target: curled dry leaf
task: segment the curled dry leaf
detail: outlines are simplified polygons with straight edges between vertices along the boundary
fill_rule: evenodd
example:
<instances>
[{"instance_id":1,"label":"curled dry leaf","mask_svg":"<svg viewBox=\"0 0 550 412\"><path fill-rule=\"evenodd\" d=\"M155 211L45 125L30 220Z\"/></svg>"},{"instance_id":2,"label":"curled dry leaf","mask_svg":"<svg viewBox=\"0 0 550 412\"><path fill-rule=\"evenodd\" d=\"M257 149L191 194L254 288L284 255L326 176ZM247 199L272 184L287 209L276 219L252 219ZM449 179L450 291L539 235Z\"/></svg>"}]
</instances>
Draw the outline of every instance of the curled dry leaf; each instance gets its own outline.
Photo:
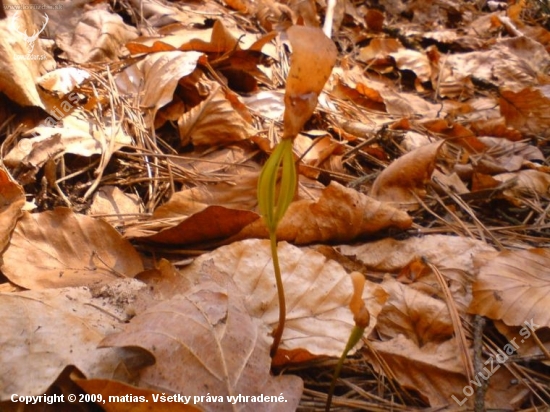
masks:
<instances>
[{"instance_id":1,"label":"curled dry leaf","mask_svg":"<svg viewBox=\"0 0 550 412\"><path fill-rule=\"evenodd\" d=\"M474 260L479 273L473 285L473 299L469 309L473 313L499 320L510 326L522 325L526 321L542 326L550 326L550 313L548 309L550 305L550 275L548 271L550 264L550 249L535 249L511 251L505 251L498 253L480 255Z\"/></svg>"},{"instance_id":2,"label":"curled dry leaf","mask_svg":"<svg viewBox=\"0 0 550 412\"><path fill-rule=\"evenodd\" d=\"M124 308L115 302L93 296L89 288L66 288L41 291L29 291L7 294L0 294L0 316L2 320L2 331L0 338L0 401L8 401L13 393L42 396L67 366L74 365L88 377L102 378L131 379L126 373L134 373L139 369L154 362L151 354L137 348L120 350L106 349L98 349L98 343L108 334L121 329L122 321L116 317L125 318ZM119 282L117 299L122 297L122 290L127 291L126 299L134 295L135 291L144 286L141 282L127 279ZM124 374L119 373L126 369Z\"/></svg>"},{"instance_id":3,"label":"curled dry leaf","mask_svg":"<svg viewBox=\"0 0 550 412\"><path fill-rule=\"evenodd\" d=\"M425 185L429 180L434 169L437 154L442 143L439 142L426 145L412 151L400 157L387 167L376 179L373 184L369 195L380 201L409 204L417 205L417 198L414 194L422 198L425 194Z\"/></svg>"},{"instance_id":4,"label":"curled dry leaf","mask_svg":"<svg viewBox=\"0 0 550 412\"><path fill-rule=\"evenodd\" d=\"M220 86L215 86L208 97L198 105L194 107L188 112L182 115L178 122L179 133L182 144L184 146L191 142L195 145L219 145L246 139L256 133L254 129L237 110L241 104L235 96L228 96Z\"/></svg>"},{"instance_id":5,"label":"curled dry leaf","mask_svg":"<svg viewBox=\"0 0 550 412\"><path fill-rule=\"evenodd\" d=\"M332 40L327 37L319 27L293 26L286 31L292 47L291 67L287 79L285 97L284 130L283 138L292 138L300 132L303 126L312 114L317 104L317 99L330 75L337 58L337 50Z\"/></svg>"},{"instance_id":6,"label":"curled dry leaf","mask_svg":"<svg viewBox=\"0 0 550 412\"><path fill-rule=\"evenodd\" d=\"M266 327L249 315L244 303L245 297L227 275L220 273L211 261L199 268L202 279L199 285L185 291L179 291L171 297L153 305L132 319L124 332L108 336L100 345L105 346L139 346L150 350L156 357L156 364L142 371L138 385L188 396L204 395L208 394L216 399L215 403L204 401L199 403L206 411L233 411L237 407L228 400L230 396L256 396L261 395L278 396L283 392L286 402L280 403L239 403L239 411L295 411L302 392L302 382L300 378L292 376L271 377L270 370L269 344Z\"/></svg>"},{"instance_id":7,"label":"curled dry leaf","mask_svg":"<svg viewBox=\"0 0 550 412\"><path fill-rule=\"evenodd\" d=\"M96 283L112 280L117 277L132 277L143 270L143 265L139 255L130 243L126 240L111 226L103 221L77 214L66 208L58 208L53 211L34 214L24 213L14 229L10 244L4 253L1 270L10 281L22 287L33 289L57 287L92 285Z\"/></svg>"},{"instance_id":8,"label":"curled dry leaf","mask_svg":"<svg viewBox=\"0 0 550 412\"><path fill-rule=\"evenodd\" d=\"M317 201L307 200L300 200L292 203L279 225L277 232L278 239L300 244L329 241L338 242L350 241L358 237L368 235L389 227L396 227L403 229L411 227L412 221L408 214L362 194L353 189L347 188L335 182L331 182L329 186L325 188ZM240 239L252 237L267 237L267 230L262 220L257 220L241 231L234 239Z\"/></svg>"}]
</instances>

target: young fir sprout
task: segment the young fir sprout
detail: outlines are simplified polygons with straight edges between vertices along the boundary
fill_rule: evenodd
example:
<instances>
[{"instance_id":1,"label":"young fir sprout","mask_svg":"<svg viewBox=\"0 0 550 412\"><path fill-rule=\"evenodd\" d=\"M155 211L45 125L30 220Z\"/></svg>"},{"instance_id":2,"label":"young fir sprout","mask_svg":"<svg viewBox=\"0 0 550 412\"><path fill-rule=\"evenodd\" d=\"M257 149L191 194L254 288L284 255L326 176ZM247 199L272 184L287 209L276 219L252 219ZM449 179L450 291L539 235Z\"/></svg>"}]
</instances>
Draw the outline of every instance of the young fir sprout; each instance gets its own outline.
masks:
<instances>
[{"instance_id":1,"label":"young fir sprout","mask_svg":"<svg viewBox=\"0 0 550 412\"><path fill-rule=\"evenodd\" d=\"M277 227L293 199L297 184L297 176L293 153L293 139L283 139L276 147L263 168L258 181L258 200L260 212L264 218L269 233L271 249L278 295L279 307L279 323L273 335L274 341L271 350L271 357L275 356L283 334L286 317L286 305L283 285L277 250ZM280 174L280 184L277 189L277 183Z\"/></svg>"}]
</instances>

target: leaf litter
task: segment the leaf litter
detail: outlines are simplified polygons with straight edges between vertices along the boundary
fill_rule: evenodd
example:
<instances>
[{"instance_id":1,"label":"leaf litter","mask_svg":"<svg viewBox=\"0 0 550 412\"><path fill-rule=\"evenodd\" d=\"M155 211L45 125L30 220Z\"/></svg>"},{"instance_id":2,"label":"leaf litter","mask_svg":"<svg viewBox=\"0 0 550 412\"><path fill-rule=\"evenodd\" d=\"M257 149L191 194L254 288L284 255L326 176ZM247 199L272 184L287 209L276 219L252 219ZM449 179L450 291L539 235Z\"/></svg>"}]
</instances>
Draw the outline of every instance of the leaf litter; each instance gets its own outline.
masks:
<instances>
[{"instance_id":1,"label":"leaf litter","mask_svg":"<svg viewBox=\"0 0 550 412\"><path fill-rule=\"evenodd\" d=\"M0 409L11 410L10 392L38 395L66 388L114 396L132 393L150 398L164 394L227 396L285 395L286 403L207 403L179 406L181 410L321 410L332 370L355 322L348 306L353 290L349 272L361 272L368 281L362 298L372 323L346 363L332 403L339 410L409 410L433 407L483 409L531 410L548 406L549 321L546 312L549 190L548 138L548 10L539 2L452 4L330 2L326 4L232 1L160 5L154 1L73 5L48 13L53 38L43 33L32 51L45 59L17 59L29 49L23 38L9 28L13 19L29 34L43 26L42 14L25 10L0 21L0 48L5 59L0 63L1 202L2 248L0 296L4 325L1 341ZM263 162L283 135L297 135L294 154L300 172L298 190L278 230L279 250L288 303L288 323L278 354L271 360L268 352L278 309L266 228L257 209L255 184ZM321 45L307 36L332 13L334 33ZM486 379L481 366L505 357L506 361ZM303 106L302 118L290 118L283 105ZM339 59L332 74L321 69L337 53ZM125 404L111 404L103 410L129 410ZM502 352L521 337L521 343L511 352ZM307 67L299 74L289 67Z\"/></svg>"}]
</instances>

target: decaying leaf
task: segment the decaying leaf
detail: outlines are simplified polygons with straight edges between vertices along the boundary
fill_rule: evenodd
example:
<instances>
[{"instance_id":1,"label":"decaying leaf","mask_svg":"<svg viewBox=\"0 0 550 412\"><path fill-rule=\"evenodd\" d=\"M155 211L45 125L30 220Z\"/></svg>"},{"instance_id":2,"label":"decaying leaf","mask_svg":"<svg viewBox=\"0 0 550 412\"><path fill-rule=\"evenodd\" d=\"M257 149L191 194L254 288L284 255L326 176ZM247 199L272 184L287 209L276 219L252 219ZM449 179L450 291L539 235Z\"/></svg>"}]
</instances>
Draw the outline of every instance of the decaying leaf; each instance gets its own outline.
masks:
<instances>
[{"instance_id":1,"label":"decaying leaf","mask_svg":"<svg viewBox=\"0 0 550 412\"><path fill-rule=\"evenodd\" d=\"M547 271L550 264L550 249L528 249L530 250L505 251L495 254L480 255L475 261L478 274L473 286L473 294L474 298L469 308L470 312L502 321L509 326L521 325L525 322L533 322L537 325L544 326L550 326L550 314L548 310L550 303L550 276Z\"/></svg>"},{"instance_id":2,"label":"decaying leaf","mask_svg":"<svg viewBox=\"0 0 550 412\"><path fill-rule=\"evenodd\" d=\"M302 391L302 379L292 376L271 377L269 371L271 362L266 327L249 315L244 303L245 297L228 276L220 273L211 262L201 267L202 283L151 306L134 317L123 333L111 335L102 341L101 346L139 346L148 349L155 355L157 363L141 372L138 385L188 396L208 394L217 401L202 400L199 404L207 411L232 411L236 406L228 401L228 397L241 395L250 396L279 396L282 392L286 401L258 404L239 400L239 411L295 411Z\"/></svg>"},{"instance_id":3,"label":"decaying leaf","mask_svg":"<svg viewBox=\"0 0 550 412\"><path fill-rule=\"evenodd\" d=\"M100 9L96 9L85 12L73 32L61 33L57 35L57 44L64 52L64 57L78 63L95 62L102 62L108 60L117 60L121 54L121 47L127 42L137 37L137 30L133 27L126 25L123 20L119 15Z\"/></svg>"},{"instance_id":4,"label":"decaying leaf","mask_svg":"<svg viewBox=\"0 0 550 412\"><path fill-rule=\"evenodd\" d=\"M468 382L462 373L460 358L457 354L458 348L453 338L442 343L428 342L420 347L403 335L399 335L391 340L383 342L373 342L372 346L390 369L395 375L397 381L403 386L416 389L427 399L430 406L446 406L451 410L459 410L458 406L463 400L465 405L473 405L474 397L464 395L463 390L464 386L476 386L476 382L486 382L483 378L477 376L473 382ZM489 386L485 395L484 405L488 408L508 408L513 404L519 404L528 392L519 385L510 385L509 383L513 376L506 368L501 367L496 369L498 361L494 360L494 375L489 381ZM383 370L376 359L370 355L367 355L378 370Z\"/></svg>"},{"instance_id":5,"label":"decaying leaf","mask_svg":"<svg viewBox=\"0 0 550 412\"><path fill-rule=\"evenodd\" d=\"M29 291L7 294L0 294L0 314L3 332L0 336L0 379L0 401L9 401L12 394L43 395L66 366L75 365L88 377L130 379L131 375L120 374L125 368L127 372L135 373L137 369L152 364L153 360L150 354L142 350L135 349L98 349L97 345L106 335L120 329L126 316L124 312L126 303L121 306L104 298L98 297L93 298L89 288L67 288L43 291ZM122 299L125 291L129 291L125 299L130 299L143 284L134 280L125 280L117 290L118 296L110 295L114 299Z\"/></svg>"},{"instance_id":6,"label":"decaying leaf","mask_svg":"<svg viewBox=\"0 0 550 412\"><path fill-rule=\"evenodd\" d=\"M107 223L100 220L77 214L66 208L59 208L52 211L34 214L24 213L13 231L11 242L3 255L2 272L15 284L30 289L41 289L55 287L84 286L107 281L120 277L132 277L143 270L141 258L132 245Z\"/></svg>"}]
</instances>

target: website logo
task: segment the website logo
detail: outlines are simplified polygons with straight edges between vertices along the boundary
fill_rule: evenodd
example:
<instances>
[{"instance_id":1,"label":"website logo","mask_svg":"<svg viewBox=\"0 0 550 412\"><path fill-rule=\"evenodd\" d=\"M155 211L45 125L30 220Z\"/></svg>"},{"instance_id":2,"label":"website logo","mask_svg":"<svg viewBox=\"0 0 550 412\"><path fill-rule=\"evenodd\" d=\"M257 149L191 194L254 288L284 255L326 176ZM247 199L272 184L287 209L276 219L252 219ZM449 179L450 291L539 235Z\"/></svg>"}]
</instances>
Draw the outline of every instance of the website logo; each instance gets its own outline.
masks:
<instances>
[{"instance_id":1,"label":"website logo","mask_svg":"<svg viewBox=\"0 0 550 412\"><path fill-rule=\"evenodd\" d=\"M9 28L16 32L24 38L27 44L27 54L31 54L34 49L35 42L38 38L38 37L44 30L49 20L48 14L44 13L44 23L41 29L29 36L26 31L21 31L18 27L18 21L20 12L18 11L11 16Z\"/></svg>"}]
</instances>

